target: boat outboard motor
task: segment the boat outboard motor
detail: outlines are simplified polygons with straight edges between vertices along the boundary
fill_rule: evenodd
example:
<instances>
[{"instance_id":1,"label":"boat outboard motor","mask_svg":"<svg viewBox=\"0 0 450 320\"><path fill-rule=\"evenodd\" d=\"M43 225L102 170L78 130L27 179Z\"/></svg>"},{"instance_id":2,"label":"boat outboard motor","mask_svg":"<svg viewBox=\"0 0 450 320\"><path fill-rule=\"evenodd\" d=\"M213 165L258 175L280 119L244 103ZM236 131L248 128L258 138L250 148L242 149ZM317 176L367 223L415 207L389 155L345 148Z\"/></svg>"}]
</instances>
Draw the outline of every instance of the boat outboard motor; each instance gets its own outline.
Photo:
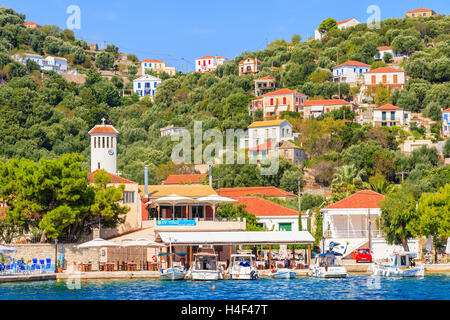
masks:
<instances>
[{"instance_id":1,"label":"boat outboard motor","mask_svg":"<svg viewBox=\"0 0 450 320\"><path fill-rule=\"evenodd\" d=\"M253 269L250 273L250 277L252 280L256 280L258 279L258 275L257 274Z\"/></svg>"}]
</instances>

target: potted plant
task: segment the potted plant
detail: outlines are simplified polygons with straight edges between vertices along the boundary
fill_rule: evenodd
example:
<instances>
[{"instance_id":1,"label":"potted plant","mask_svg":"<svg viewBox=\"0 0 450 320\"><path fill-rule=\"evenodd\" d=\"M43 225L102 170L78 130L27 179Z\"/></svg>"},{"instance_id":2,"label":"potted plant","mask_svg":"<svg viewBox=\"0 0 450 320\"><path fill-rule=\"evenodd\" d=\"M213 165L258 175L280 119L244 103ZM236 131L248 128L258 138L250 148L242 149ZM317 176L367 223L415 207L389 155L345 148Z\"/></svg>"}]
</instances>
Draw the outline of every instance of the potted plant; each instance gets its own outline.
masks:
<instances>
[{"instance_id":1,"label":"potted plant","mask_svg":"<svg viewBox=\"0 0 450 320\"><path fill-rule=\"evenodd\" d=\"M57 273L62 273L63 271L63 269L61 264L58 260L57 265Z\"/></svg>"}]
</instances>

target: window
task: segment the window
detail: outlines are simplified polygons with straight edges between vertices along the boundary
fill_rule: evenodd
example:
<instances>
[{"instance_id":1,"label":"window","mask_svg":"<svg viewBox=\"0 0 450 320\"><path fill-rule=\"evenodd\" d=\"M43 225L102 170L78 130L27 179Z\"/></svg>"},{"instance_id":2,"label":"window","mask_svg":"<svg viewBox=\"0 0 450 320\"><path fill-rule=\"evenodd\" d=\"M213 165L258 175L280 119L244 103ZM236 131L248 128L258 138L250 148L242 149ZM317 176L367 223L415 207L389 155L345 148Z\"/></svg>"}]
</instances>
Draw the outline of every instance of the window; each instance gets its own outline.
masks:
<instances>
[{"instance_id":1,"label":"window","mask_svg":"<svg viewBox=\"0 0 450 320\"><path fill-rule=\"evenodd\" d=\"M384 75L382 77L382 82L384 85L387 81L387 77L388 76Z\"/></svg>"},{"instance_id":2,"label":"window","mask_svg":"<svg viewBox=\"0 0 450 320\"><path fill-rule=\"evenodd\" d=\"M157 86L157 82L154 82L154 88L158 87Z\"/></svg>"},{"instance_id":3,"label":"window","mask_svg":"<svg viewBox=\"0 0 450 320\"><path fill-rule=\"evenodd\" d=\"M123 203L133 203L135 202L134 198L134 194L136 193L133 192L125 191L123 195Z\"/></svg>"},{"instance_id":4,"label":"window","mask_svg":"<svg viewBox=\"0 0 450 320\"><path fill-rule=\"evenodd\" d=\"M279 230L292 231L292 223L279 223Z\"/></svg>"},{"instance_id":5,"label":"window","mask_svg":"<svg viewBox=\"0 0 450 320\"><path fill-rule=\"evenodd\" d=\"M198 64L199 65L201 65L201 61L199 59Z\"/></svg>"},{"instance_id":6,"label":"window","mask_svg":"<svg viewBox=\"0 0 450 320\"><path fill-rule=\"evenodd\" d=\"M98 162L98 169L100 169L100 162Z\"/></svg>"},{"instance_id":7,"label":"window","mask_svg":"<svg viewBox=\"0 0 450 320\"><path fill-rule=\"evenodd\" d=\"M396 84L398 83L398 75L393 75L393 83Z\"/></svg>"},{"instance_id":8,"label":"window","mask_svg":"<svg viewBox=\"0 0 450 320\"><path fill-rule=\"evenodd\" d=\"M287 98L285 97L283 97L283 104L285 105L287 102Z\"/></svg>"},{"instance_id":9,"label":"window","mask_svg":"<svg viewBox=\"0 0 450 320\"><path fill-rule=\"evenodd\" d=\"M272 137L275 138L276 138L276 128L272 128Z\"/></svg>"},{"instance_id":10,"label":"window","mask_svg":"<svg viewBox=\"0 0 450 320\"><path fill-rule=\"evenodd\" d=\"M210 65L211 64L211 60L208 60L208 64Z\"/></svg>"},{"instance_id":11,"label":"window","mask_svg":"<svg viewBox=\"0 0 450 320\"><path fill-rule=\"evenodd\" d=\"M93 143L94 141L94 146L92 147L96 148L96 139L94 136Z\"/></svg>"},{"instance_id":12,"label":"window","mask_svg":"<svg viewBox=\"0 0 450 320\"><path fill-rule=\"evenodd\" d=\"M382 120L386 120L386 112L383 111L382 114Z\"/></svg>"},{"instance_id":13,"label":"window","mask_svg":"<svg viewBox=\"0 0 450 320\"><path fill-rule=\"evenodd\" d=\"M371 79L371 83L374 84L376 84L376 76L374 75L372 75Z\"/></svg>"},{"instance_id":14,"label":"window","mask_svg":"<svg viewBox=\"0 0 450 320\"><path fill-rule=\"evenodd\" d=\"M395 111L391 111L391 120L395 120Z\"/></svg>"},{"instance_id":15,"label":"window","mask_svg":"<svg viewBox=\"0 0 450 320\"><path fill-rule=\"evenodd\" d=\"M107 137L106 139L107 145L108 150L109 148L109 137Z\"/></svg>"},{"instance_id":16,"label":"window","mask_svg":"<svg viewBox=\"0 0 450 320\"><path fill-rule=\"evenodd\" d=\"M105 137L102 137L102 148L105 148Z\"/></svg>"},{"instance_id":17,"label":"window","mask_svg":"<svg viewBox=\"0 0 450 320\"><path fill-rule=\"evenodd\" d=\"M274 102L274 100L272 97L270 100L270 105L272 106Z\"/></svg>"},{"instance_id":18,"label":"window","mask_svg":"<svg viewBox=\"0 0 450 320\"><path fill-rule=\"evenodd\" d=\"M102 138L98 137L98 148L101 148L101 139Z\"/></svg>"},{"instance_id":19,"label":"window","mask_svg":"<svg viewBox=\"0 0 450 320\"><path fill-rule=\"evenodd\" d=\"M114 137L111 137L111 148L115 147L114 146L114 142L113 144Z\"/></svg>"},{"instance_id":20,"label":"window","mask_svg":"<svg viewBox=\"0 0 450 320\"><path fill-rule=\"evenodd\" d=\"M202 206L192 206L192 217L195 218L203 219L204 217L204 207Z\"/></svg>"},{"instance_id":21,"label":"window","mask_svg":"<svg viewBox=\"0 0 450 320\"><path fill-rule=\"evenodd\" d=\"M142 83L138 82L138 88L141 88L141 84Z\"/></svg>"}]
</instances>

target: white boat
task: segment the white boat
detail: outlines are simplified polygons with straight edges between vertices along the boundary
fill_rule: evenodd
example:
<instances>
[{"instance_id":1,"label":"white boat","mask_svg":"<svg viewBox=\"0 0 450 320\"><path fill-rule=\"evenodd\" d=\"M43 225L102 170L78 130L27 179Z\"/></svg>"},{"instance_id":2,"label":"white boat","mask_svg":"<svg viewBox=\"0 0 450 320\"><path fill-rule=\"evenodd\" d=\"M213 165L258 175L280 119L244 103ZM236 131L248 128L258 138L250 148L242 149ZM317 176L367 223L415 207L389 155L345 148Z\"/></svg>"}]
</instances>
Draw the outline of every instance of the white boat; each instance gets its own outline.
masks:
<instances>
[{"instance_id":1,"label":"white boat","mask_svg":"<svg viewBox=\"0 0 450 320\"><path fill-rule=\"evenodd\" d=\"M172 246L170 241L170 251L166 253L161 253L157 255L160 256L169 256L170 258L170 266L172 267L165 269L160 268L160 279L163 280L184 280L186 275L186 271L183 265L180 262L178 265L174 265L176 264L173 260L173 256L176 255L186 255L186 253L184 252L172 253Z\"/></svg>"},{"instance_id":2,"label":"white boat","mask_svg":"<svg viewBox=\"0 0 450 320\"><path fill-rule=\"evenodd\" d=\"M309 275L314 277L327 278L345 278L348 274L346 268L337 260L336 256L342 256L342 254L337 252L329 251L330 252L323 253L316 256L315 264L310 268Z\"/></svg>"},{"instance_id":3,"label":"white boat","mask_svg":"<svg viewBox=\"0 0 450 320\"><path fill-rule=\"evenodd\" d=\"M380 276L403 277L424 277L424 265L415 266L414 257L417 255L414 253L393 253L390 257L388 264L384 264L376 263L373 264L373 274Z\"/></svg>"},{"instance_id":4,"label":"white boat","mask_svg":"<svg viewBox=\"0 0 450 320\"><path fill-rule=\"evenodd\" d=\"M259 279L259 273L255 267L255 256L252 254L232 254L231 257L231 263L229 267L228 272L231 280L255 280Z\"/></svg>"},{"instance_id":5,"label":"white boat","mask_svg":"<svg viewBox=\"0 0 450 320\"><path fill-rule=\"evenodd\" d=\"M295 278L296 274L293 270L286 268L279 268L273 270L271 276L275 279L288 279Z\"/></svg>"},{"instance_id":6,"label":"white boat","mask_svg":"<svg viewBox=\"0 0 450 320\"><path fill-rule=\"evenodd\" d=\"M189 274L194 281L206 281L223 280L223 273L221 269L217 265L217 261L218 255L213 252L204 252L202 253L198 253L194 254L194 263L192 267L189 272Z\"/></svg>"}]
</instances>

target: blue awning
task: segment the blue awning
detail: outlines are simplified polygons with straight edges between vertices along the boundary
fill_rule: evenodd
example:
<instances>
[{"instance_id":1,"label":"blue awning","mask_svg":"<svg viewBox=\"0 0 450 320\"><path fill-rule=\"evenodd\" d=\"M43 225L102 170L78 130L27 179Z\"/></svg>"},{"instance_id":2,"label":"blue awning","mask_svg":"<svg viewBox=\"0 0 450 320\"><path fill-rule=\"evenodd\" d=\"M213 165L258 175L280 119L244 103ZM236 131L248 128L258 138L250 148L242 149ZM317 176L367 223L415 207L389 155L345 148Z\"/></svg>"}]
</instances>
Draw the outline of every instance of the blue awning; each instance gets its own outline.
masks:
<instances>
[{"instance_id":1,"label":"blue awning","mask_svg":"<svg viewBox=\"0 0 450 320\"><path fill-rule=\"evenodd\" d=\"M342 254L337 252L328 252L324 253L318 255L320 256L325 256L329 255L342 256Z\"/></svg>"}]
</instances>

